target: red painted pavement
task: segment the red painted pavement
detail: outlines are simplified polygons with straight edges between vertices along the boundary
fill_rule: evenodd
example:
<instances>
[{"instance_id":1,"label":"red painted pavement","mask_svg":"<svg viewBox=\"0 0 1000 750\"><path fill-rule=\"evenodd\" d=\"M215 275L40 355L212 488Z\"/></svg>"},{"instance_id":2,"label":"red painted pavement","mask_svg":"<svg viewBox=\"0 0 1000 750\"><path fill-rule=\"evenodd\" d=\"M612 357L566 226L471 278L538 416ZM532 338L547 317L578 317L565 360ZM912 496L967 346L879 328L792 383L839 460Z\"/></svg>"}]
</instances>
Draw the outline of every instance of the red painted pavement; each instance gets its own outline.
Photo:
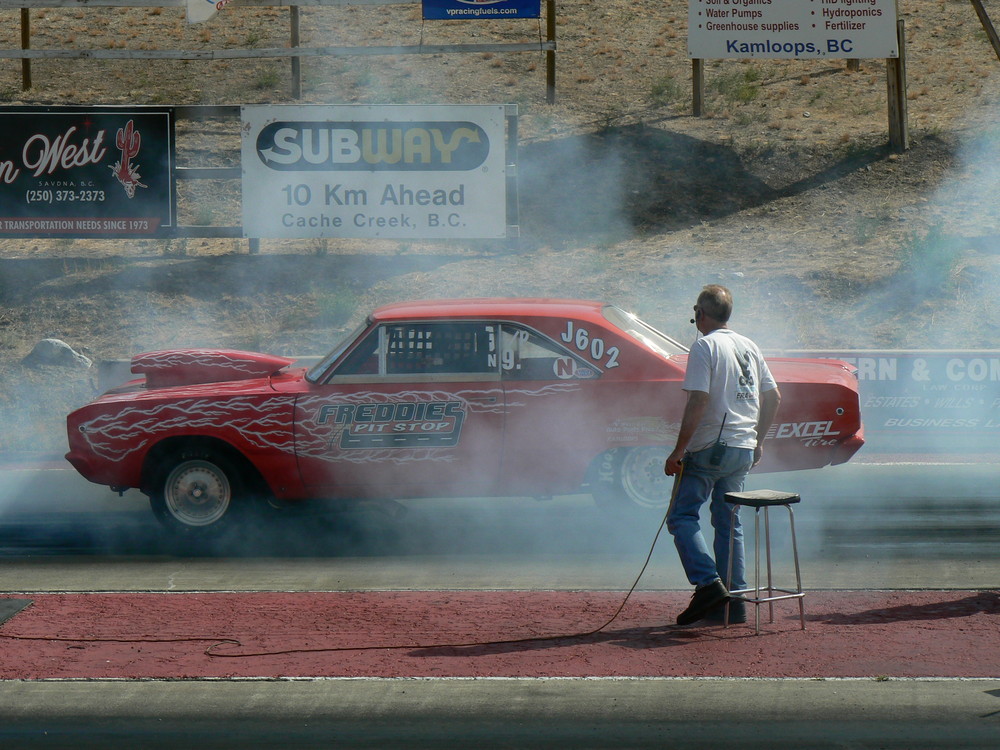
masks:
<instances>
[{"instance_id":1,"label":"red painted pavement","mask_svg":"<svg viewBox=\"0 0 1000 750\"><path fill-rule=\"evenodd\" d=\"M680 629L667 625L688 602L686 592L636 593L616 620L598 634L576 636L602 626L618 608L624 594L612 592L473 592L8 594L5 598L30 598L34 603L0 626L0 679L80 678L146 678L368 676L630 676L845 677L885 676L1000 677L1000 595L996 592L954 591L807 592L806 601L807 631L801 631L795 602L778 603L775 624L764 624L759 637L747 626L703 625Z\"/></svg>"}]
</instances>

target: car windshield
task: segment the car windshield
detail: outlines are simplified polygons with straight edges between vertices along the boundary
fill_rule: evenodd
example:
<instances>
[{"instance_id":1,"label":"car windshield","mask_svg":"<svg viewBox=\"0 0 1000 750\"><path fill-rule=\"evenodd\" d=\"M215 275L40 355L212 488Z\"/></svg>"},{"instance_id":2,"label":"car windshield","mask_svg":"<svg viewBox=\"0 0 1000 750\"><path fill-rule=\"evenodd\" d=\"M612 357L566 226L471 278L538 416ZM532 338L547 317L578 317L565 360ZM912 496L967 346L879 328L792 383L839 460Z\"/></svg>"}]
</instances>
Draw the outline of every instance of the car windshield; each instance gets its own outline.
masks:
<instances>
[{"instance_id":1,"label":"car windshield","mask_svg":"<svg viewBox=\"0 0 1000 750\"><path fill-rule=\"evenodd\" d=\"M306 379L310 382L317 383L323 375L329 368L343 353L369 326L369 322L366 321L344 337L340 341L329 354L311 368L306 375Z\"/></svg>"},{"instance_id":2,"label":"car windshield","mask_svg":"<svg viewBox=\"0 0 1000 750\"><path fill-rule=\"evenodd\" d=\"M649 348L665 357L686 354L688 349L676 341L645 323L633 314L614 306L608 305L603 308L604 317L614 325Z\"/></svg>"}]
</instances>

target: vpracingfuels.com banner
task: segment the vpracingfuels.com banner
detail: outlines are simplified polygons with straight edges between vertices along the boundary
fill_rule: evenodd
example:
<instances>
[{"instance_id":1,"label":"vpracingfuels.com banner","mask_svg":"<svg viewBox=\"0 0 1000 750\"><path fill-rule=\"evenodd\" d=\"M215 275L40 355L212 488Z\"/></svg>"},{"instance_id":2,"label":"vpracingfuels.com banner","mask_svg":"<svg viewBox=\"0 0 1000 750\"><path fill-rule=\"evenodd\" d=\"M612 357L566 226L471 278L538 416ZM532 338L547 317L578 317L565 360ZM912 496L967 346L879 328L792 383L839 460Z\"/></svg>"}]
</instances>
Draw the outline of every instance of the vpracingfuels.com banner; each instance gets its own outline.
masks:
<instances>
[{"instance_id":1,"label":"vpracingfuels.com banner","mask_svg":"<svg viewBox=\"0 0 1000 750\"><path fill-rule=\"evenodd\" d=\"M540 0L422 0L423 18L427 20L496 19L540 18Z\"/></svg>"}]
</instances>

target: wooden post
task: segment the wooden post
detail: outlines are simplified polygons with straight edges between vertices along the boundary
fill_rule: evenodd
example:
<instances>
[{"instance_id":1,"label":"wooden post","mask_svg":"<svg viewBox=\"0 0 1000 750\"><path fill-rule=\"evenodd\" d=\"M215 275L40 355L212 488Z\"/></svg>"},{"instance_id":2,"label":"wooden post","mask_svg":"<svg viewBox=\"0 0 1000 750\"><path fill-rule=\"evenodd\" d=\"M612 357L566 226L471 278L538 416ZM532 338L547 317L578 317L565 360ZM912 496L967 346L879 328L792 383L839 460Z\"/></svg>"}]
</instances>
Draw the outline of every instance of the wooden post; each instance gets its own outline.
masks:
<instances>
[{"instance_id":1,"label":"wooden post","mask_svg":"<svg viewBox=\"0 0 1000 750\"><path fill-rule=\"evenodd\" d=\"M889 145L895 152L900 153L909 148L907 102L905 36L905 23L903 19L898 19L897 27L898 57L886 59L889 132Z\"/></svg>"},{"instance_id":2,"label":"wooden post","mask_svg":"<svg viewBox=\"0 0 1000 750\"><path fill-rule=\"evenodd\" d=\"M692 58L692 112L694 117L700 117L704 114L705 82L704 73L705 67L703 59L696 59Z\"/></svg>"},{"instance_id":3,"label":"wooden post","mask_svg":"<svg viewBox=\"0 0 1000 750\"><path fill-rule=\"evenodd\" d=\"M1000 38L981 0L971 0L982 25L988 37L996 55L1000 60Z\"/></svg>"},{"instance_id":4,"label":"wooden post","mask_svg":"<svg viewBox=\"0 0 1000 750\"><path fill-rule=\"evenodd\" d=\"M550 104L554 104L556 100L556 58L554 49L546 50L546 101ZM546 38L548 42L554 43L556 40L556 9L555 0L546 0Z\"/></svg>"},{"instance_id":5,"label":"wooden post","mask_svg":"<svg viewBox=\"0 0 1000 750\"><path fill-rule=\"evenodd\" d=\"M27 8L21 8L20 12L21 28L21 46L22 50L26 50L30 49L30 10ZM22 58L22 90L26 91L30 89L32 85L31 70L31 62L30 58Z\"/></svg>"},{"instance_id":6,"label":"wooden post","mask_svg":"<svg viewBox=\"0 0 1000 750\"><path fill-rule=\"evenodd\" d=\"M300 7L294 5L290 7L290 47L295 48L300 46ZM292 93L293 99L300 99L302 94L301 63L301 58L292 56L291 61Z\"/></svg>"}]
</instances>

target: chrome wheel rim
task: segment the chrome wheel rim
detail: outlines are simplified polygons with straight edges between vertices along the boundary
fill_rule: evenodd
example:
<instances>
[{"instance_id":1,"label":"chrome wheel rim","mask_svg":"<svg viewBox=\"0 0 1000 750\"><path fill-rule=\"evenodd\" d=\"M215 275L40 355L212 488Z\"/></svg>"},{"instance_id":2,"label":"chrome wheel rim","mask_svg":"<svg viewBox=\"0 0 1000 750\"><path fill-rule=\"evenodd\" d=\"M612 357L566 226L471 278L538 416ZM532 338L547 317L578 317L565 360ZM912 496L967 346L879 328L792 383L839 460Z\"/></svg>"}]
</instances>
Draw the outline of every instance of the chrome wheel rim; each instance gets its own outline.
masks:
<instances>
[{"instance_id":1,"label":"chrome wheel rim","mask_svg":"<svg viewBox=\"0 0 1000 750\"><path fill-rule=\"evenodd\" d=\"M186 526L199 527L207 526L219 521L229 509L232 498L231 486L224 472L211 462L200 460L192 460L181 463L171 471L165 482L164 491L165 504L170 514L178 521Z\"/></svg>"},{"instance_id":2,"label":"chrome wheel rim","mask_svg":"<svg viewBox=\"0 0 1000 750\"><path fill-rule=\"evenodd\" d=\"M651 509L665 509L670 499L669 478L662 472L665 458L664 448L651 446L630 449L623 458L621 468L621 481L622 487L631 502L642 508Z\"/></svg>"}]
</instances>

